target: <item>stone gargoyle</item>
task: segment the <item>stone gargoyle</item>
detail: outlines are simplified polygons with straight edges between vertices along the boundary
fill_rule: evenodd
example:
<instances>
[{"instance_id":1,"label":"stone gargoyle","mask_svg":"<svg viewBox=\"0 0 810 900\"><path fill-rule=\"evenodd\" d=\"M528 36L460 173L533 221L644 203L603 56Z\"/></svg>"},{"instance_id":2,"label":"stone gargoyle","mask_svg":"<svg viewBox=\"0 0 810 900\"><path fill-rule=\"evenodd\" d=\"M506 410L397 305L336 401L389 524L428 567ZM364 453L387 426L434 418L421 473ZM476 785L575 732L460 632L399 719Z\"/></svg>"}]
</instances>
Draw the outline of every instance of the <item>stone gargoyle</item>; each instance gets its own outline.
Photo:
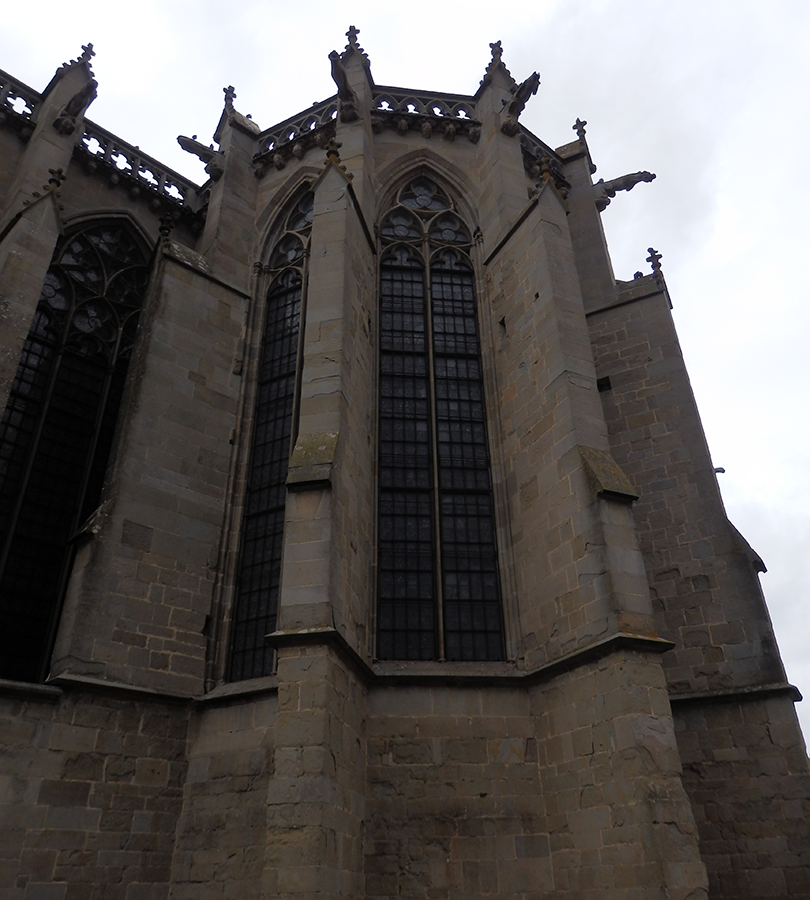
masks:
<instances>
[{"instance_id":1,"label":"stone gargoyle","mask_svg":"<svg viewBox=\"0 0 810 900\"><path fill-rule=\"evenodd\" d=\"M656 174L645 171L641 171L616 178L606 182L602 179L593 184L594 198L597 208L601 213L609 204L611 199L620 191L631 191L636 184L643 182L650 182L656 178Z\"/></svg>"},{"instance_id":2,"label":"stone gargoyle","mask_svg":"<svg viewBox=\"0 0 810 900\"><path fill-rule=\"evenodd\" d=\"M196 140L196 135L189 137L180 135L177 140L182 149L198 157L205 165L205 171L213 181L219 181L224 171L224 165L225 155L222 151L214 149L212 145L206 146Z\"/></svg>"}]
</instances>

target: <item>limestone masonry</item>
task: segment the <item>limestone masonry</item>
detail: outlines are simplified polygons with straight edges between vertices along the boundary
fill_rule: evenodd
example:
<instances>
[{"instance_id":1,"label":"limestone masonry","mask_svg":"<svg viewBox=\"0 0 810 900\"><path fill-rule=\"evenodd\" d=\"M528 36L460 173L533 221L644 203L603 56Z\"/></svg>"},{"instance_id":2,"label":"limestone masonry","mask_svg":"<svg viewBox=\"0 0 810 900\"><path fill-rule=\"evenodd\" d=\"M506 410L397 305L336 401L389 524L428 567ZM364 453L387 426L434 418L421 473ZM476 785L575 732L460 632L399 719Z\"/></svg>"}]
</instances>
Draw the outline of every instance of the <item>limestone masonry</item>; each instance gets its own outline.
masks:
<instances>
[{"instance_id":1,"label":"limestone masonry","mask_svg":"<svg viewBox=\"0 0 810 900\"><path fill-rule=\"evenodd\" d=\"M457 95L376 85L354 27L344 51L328 57L337 94L266 131L238 111L231 87L212 144L181 135L181 146L204 161L209 179L201 188L84 118L96 94L90 45L39 93L0 71L0 569L0 898L11 900L244 900L255 898L678 900L810 897L810 775L805 747L758 580L763 564L726 517L671 316L659 253L649 249L650 272L615 280L599 215L617 194L656 177L645 171L597 182L581 120L571 143L552 149L519 122L540 81L536 73L509 74L497 43L476 93Z\"/></svg>"}]
</instances>

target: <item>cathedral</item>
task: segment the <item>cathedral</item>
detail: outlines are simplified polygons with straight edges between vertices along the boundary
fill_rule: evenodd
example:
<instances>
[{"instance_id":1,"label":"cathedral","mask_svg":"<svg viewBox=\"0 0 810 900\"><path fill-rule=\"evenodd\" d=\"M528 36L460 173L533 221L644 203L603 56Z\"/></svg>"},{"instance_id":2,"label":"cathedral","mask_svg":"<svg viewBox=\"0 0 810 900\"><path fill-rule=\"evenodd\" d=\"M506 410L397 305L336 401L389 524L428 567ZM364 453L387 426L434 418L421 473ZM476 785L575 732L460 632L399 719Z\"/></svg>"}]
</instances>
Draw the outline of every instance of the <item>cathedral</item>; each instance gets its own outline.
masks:
<instances>
[{"instance_id":1,"label":"cathedral","mask_svg":"<svg viewBox=\"0 0 810 900\"><path fill-rule=\"evenodd\" d=\"M599 214L656 177L644 171L599 180L579 118L568 143L553 149L520 122L540 83L537 73L510 73L495 42L479 83L458 94L377 85L354 26L343 51L329 54L333 95L267 130L240 112L230 86L211 143L180 135L181 147L204 162L208 181L200 187L86 118L97 91L90 44L39 92L0 71L0 836L0 895L6 900L744 900L810 898L810 772L805 747L759 582L762 562L727 518L677 338L659 252L628 282L614 276Z\"/></svg>"}]
</instances>

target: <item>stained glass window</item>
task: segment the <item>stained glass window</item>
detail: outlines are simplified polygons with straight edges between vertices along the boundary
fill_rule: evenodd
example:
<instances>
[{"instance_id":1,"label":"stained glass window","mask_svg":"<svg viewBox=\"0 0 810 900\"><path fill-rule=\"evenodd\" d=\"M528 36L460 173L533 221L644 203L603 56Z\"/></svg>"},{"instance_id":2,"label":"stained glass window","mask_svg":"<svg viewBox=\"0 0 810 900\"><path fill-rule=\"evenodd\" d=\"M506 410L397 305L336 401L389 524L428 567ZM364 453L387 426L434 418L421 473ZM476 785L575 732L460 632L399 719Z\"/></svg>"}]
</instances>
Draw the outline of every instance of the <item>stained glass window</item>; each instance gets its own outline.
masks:
<instances>
[{"instance_id":1,"label":"stained glass window","mask_svg":"<svg viewBox=\"0 0 810 900\"><path fill-rule=\"evenodd\" d=\"M46 278L0 425L0 622L0 677L36 682L44 678L73 558L72 536L98 505L109 458L131 350L148 277L145 248L123 222L88 225L62 240Z\"/></svg>"},{"instance_id":2,"label":"stained glass window","mask_svg":"<svg viewBox=\"0 0 810 900\"><path fill-rule=\"evenodd\" d=\"M278 608L288 465L290 453L299 352L300 323L304 286L306 282L305 248L312 221L313 197L310 192L295 206L269 256L271 282L266 299L265 319L259 364L256 405L253 420L252 448L245 501L238 580L236 588L229 667L229 680L238 681L272 673L273 653L264 636L275 629Z\"/></svg>"},{"instance_id":3,"label":"stained glass window","mask_svg":"<svg viewBox=\"0 0 810 900\"><path fill-rule=\"evenodd\" d=\"M504 656L502 617L474 275L469 256L471 234L446 194L432 179L421 176L403 188L381 225L380 328L378 639L377 656L382 659L499 660Z\"/></svg>"}]
</instances>

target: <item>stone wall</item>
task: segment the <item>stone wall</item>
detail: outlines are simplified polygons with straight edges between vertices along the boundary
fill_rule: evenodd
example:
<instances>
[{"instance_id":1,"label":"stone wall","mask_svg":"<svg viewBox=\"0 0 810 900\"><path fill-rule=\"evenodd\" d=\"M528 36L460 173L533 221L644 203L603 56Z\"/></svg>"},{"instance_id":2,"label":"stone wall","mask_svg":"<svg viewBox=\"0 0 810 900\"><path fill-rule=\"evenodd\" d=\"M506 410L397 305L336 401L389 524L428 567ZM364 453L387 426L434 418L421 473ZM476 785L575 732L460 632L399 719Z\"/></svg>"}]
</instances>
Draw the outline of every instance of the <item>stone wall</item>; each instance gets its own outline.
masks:
<instances>
[{"instance_id":1,"label":"stone wall","mask_svg":"<svg viewBox=\"0 0 810 900\"><path fill-rule=\"evenodd\" d=\"M375 686L370 692L366 846L366 897L457 898L516 896L529 900L552 896L580 900L706 898L706 875L698 852L695 822L680 779L681 769L660 661L642 652L611 654L532 687Z\"/></svg>"},{"instance_id":2,"label":"stone wall","mask_svg":"<svg viewBox=\"0 0 810 900\"><path fill-rule=\"evenodd\" d=\"M701 854L708 868L711 898L810 898L810 779L806 749L796 719L793 697L784 693L769 696L753 693L736 698L686 699L674 704L676 733L684 772L684 784L692 802L700 836Z\"/></svg>"},{"instance_id":3,"label":"stone wall","mask_svg":"<svg viewBox=\"0 0 810 900\"><path fill-rule=\"evenodd\" d=\"M158 900L167 896L177 822L182 807L187 768L188 708L138 695L104 693L74 685L58 688L23 688L16 699L4 691L0 703L0 894L9 900Z\"/></svg>"},{"instance_id":4,"label":"stone wall","mask_svg":"<svg viewBox=\"0 0 810 900\"><path fill-rule=\"evenodd\" d=\"M553 888L545 800L538 777L538 744L525 688L374 687L369 698L365 883L366 897L453 898L518 895L528 898L544 896Z\"/></svg>"},{"instance_id":5,"label":"stone wall","mask_svg":"<svg viewBox=\"0 0 810 900\"><path fill-rule=\"evenodd\" d=\"M641 496L633 509L650 584L658 632L676 643L675 650L664 659L672 692L729 688L784 681L784 674L758 581L744 543L727 520L667 300L661 288L651 277L629 285L619 299L623 303L588 316L599 378L609 378L609 388L601 393L613 454Z\"/></svg>"},{"instance_id":6,"label":"stone wall","mask_svg":"<svg viewBox=\"0 0 810 900\"><path fill-rule=\"evenodd\" d=\"M206 649L205 624L211 609L217 550L223 517L236 403L240 382L234 364L243 324L245 297L208 277L204 260L174 244L155 265L120 416L117 458L108 475L94 534L78 551L54 652L52 673L77 673L189 696L202 692Z\"/></svg>"},{"instance_id":7,"label":"stone wall","mask_svg":"<svg viewBox=\"0 0 810 900\"><path fill-rule=\"evenodd\" d=\"M268 692L207 699L192 718L189 740L189 769L184 794L183 811L178 821L172 866L170 897L174 900L207 900L226 898L245 900L262 897L262 878L266 857L266 840L269 814L267 802L269 785L275 771L274 730L278 702L274 684Z\"/></svg>"}]
</instances>

